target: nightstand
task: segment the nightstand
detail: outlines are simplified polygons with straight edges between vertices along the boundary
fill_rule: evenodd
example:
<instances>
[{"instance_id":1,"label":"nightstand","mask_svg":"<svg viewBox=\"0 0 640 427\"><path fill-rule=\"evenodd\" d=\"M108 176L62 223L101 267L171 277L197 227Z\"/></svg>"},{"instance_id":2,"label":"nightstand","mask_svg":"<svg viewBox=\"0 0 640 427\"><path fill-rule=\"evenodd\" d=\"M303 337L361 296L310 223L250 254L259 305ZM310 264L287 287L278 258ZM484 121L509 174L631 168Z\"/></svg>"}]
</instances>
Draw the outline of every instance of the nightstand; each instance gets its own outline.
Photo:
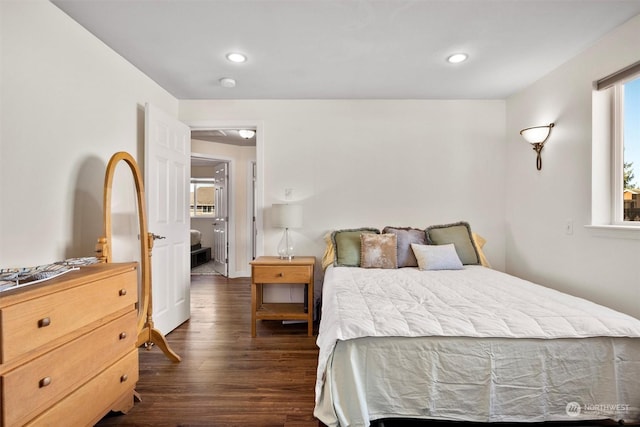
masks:
<instances>
[{"instance_id":1,"label":"nightstand","mask_svg":"<svg viewBox=\"0 0 640 427\"><path fill-rule=\"evenodd\" d=\"M308 335L313 336L313 323L314 275L315 257L296 257L290 260L284 260L274 256L262 256L250 262L252 271L251 294L252 308L251 317L251 336L256 337L256 321L260 319L271 320L306 320L308 324ZM263 284L302 284L307 286L305 294L306 299L305 303L263 303Z\"/></svg>"}]
</instances>

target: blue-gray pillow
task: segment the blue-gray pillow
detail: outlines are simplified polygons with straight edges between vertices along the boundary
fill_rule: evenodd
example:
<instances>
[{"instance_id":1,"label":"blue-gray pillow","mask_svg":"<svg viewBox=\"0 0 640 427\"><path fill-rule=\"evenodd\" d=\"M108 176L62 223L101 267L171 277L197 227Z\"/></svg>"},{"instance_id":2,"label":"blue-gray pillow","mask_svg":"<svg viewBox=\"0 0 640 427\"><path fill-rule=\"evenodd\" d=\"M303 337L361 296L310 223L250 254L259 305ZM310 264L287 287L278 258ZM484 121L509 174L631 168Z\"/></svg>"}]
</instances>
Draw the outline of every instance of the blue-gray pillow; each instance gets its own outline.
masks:
<instances>
[{"instance_id":1,"label":"blue-gray pillow","mask_svg":"<svg viewBox=\"0 0 640 427\"><path fill-rule=\"evenodd\" d=\"M397 238L397 261L398 267L414 267L418 266L417 261L410 244L414 243L423 245L427 244L425 230L407 227L393 227L387 226L381 231L384 233L396 234Z\"/></svg>"}]
</instances>

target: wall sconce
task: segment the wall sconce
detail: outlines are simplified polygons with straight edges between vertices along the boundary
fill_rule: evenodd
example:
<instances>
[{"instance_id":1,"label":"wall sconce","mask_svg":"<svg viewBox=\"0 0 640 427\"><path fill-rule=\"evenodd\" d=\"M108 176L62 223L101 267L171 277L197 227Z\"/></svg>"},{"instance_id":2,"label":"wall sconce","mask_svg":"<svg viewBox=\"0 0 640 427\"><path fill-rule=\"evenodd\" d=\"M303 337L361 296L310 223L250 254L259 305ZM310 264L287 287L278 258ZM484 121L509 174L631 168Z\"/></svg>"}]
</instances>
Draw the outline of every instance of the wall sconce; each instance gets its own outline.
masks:
<instances>
[{"instance_id":1,"label":"wall sconce","mask_svg":"<svg viewBox=\"0 0 640 427\"><path fill-rule=\"evenodd\" d=\"M537 170L541 170L542 165L541 154L543 147L550 135L552 128L556 125L553 123L548 124L550 125L532 127L526 128L520 131L520 133L526 141L533 145L533 150L537 153L537 157L536 162Z\"/></svg>"},{"instance_id":2,"label":"wall sconce","mask_svg":"<svg viewBox=\"0 0 640 427\"><path fill-rule=\"evenodd\" d=\"M272 207L272 226L285 229L281 240L277 248L278 256L282 259L290 260L294 258L294 243L292 238L289 233L289 228L297 228L302 227L302 205L274 204Z\"/></svg>"}]
</instances>

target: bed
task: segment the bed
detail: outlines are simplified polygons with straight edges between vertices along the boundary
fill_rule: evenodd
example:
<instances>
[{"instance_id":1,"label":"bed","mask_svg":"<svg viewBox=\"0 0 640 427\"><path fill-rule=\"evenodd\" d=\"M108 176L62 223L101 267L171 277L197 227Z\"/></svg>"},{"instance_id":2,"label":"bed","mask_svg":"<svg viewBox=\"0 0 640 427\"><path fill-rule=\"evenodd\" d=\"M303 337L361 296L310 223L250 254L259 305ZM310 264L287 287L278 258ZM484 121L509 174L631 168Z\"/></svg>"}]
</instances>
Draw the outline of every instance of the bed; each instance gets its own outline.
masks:
<instances>
[{"instance_id":1,"label":"bed","mask_svg":"<svg viewBox=\"0 0 640 427\"><path fill-rule=\"evenodd\" d=\"M201 232L195 229L191 229L190 234L191 250L190 248L191 262L190 264L192 269L208 262L211 260L211 247L203 247L201 242L202 236Z\"/></svg>"},{"instance_id":2,"label":"bed","mask_svg":"<svg viewBox=\"0 0 640 427\"><path fill-rule=\"evenodd\" d=\"M327 426L368 426L374 420L401 418L490 422L531 422L611 419L632 422L640 422L640 320L599 305L488 268L480 264L477 244L470 238L477 258L454 269L425 269L400 263L385 267L363 267L365 258L363 245L360 259L339 258L347 252L347 246L334 239L335 261L326 268L323 286L322 316L318 338L319 354L314 415ZM407 242L394 241L399 260ZM459 242L453 246L461 259L467 255ZM376 231L348 230L359 237ZM439 244L427 238L424 246ZM374 258L385 251L378 248Z\"/></svg>"},{"instance_id":3,"label":"bed","mask_svg":"<svg viewBox=\"0 0 640 427\"><path fill-rule=\"evenodd\" d=\"M201 240L202 236L200 231L195 229L191 229L190 232L190 243L191 251L195 251L196 250L201 249L202 245L201 244Z\"/></svg>"}]
</instances>

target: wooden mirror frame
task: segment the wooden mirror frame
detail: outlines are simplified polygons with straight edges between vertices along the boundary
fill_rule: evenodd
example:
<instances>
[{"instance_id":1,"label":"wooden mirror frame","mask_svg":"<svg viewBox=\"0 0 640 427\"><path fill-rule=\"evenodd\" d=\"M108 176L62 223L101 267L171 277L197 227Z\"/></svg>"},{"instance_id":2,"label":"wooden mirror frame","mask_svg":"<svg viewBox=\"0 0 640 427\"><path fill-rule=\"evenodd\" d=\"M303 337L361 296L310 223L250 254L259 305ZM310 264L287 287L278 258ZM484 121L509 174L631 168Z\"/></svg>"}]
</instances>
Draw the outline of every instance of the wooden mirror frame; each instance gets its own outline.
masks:
<instances>
[{"instance_id":1,"label":"wooden mirror frame","mask_svg":"<svg viewBox=\"0 0 640 427\"><path fill-rule=\"evenodd\" d=\"M155 235L147 232L147 221L145 203L145 197L143 181L139 168L134 158L128 152L117 152L111 158L107 166L105 175L103 204L104 212L104 235L97 240L96 251L99 262L112 262L111 246L112 242L112 227L111 212L112 184L117 164L121 161L125 162L131 170L135 184L137 196L139 232L140 238L141 283L139 299L137 328L138 332L137 347L143 345L150 350L155 343L171 361L180 362L181 358L171 349L162 333L154 328L152 316L152 295L151 260L153 243Z\"/></svg>"}]
</instances>

